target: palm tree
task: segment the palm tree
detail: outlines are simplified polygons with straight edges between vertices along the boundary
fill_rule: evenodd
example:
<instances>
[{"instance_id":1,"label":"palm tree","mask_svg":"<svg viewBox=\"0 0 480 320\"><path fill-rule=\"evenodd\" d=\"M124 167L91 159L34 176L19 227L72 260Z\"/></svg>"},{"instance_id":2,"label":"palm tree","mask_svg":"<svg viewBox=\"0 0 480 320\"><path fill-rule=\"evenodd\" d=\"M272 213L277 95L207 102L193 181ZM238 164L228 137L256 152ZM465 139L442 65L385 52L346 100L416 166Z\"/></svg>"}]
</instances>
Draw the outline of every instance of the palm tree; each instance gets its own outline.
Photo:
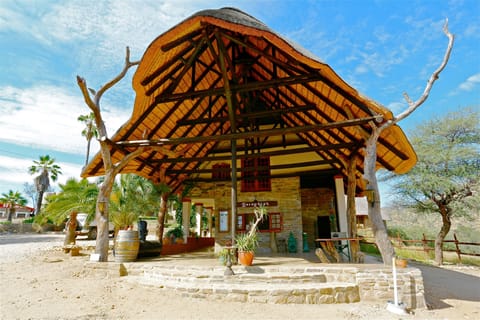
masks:
<instances>
[{"instance_id":1,"label":"palm tree","mask_svg":"<svg viewBox=\"0 0 480 320\"><path fill-rule=\"evenodd\" d=\"M127 227L133 223L141 215L152 214L158 211L160 204L160 198L156 188L150 180L133 174L125 174L120 176L120 183L115 183L113 187L110 204L112 220L117 227L122 228Z\"/></svg>"},{"instance_id":2,"label":"palm tree","mask_svg":"<svg viewBox=\"0 0 480 320\"><path fill-rule=\"evenodd\" d=\"M37 199L36 203L35 214L39 214L42 205L43 195L45 191L47 191L50 186L50 177L54 181L56 181L60 173L61 175L61 168L55 163L55 159L49 157L49 155L39 156L39 161L33 160L34 164L29 169L29 173L33 175L33 174L40 173L34 180L35 185L37 192Z\"/></svg>"},{"instance_id":3,"label":"palm tree","mask_svg":"<svg viewBox=\"0 0 480 320\"><path fill-rule=\"evenodd\" d=\"M52 220L52 221L58 225L65 221L70 212L74 211L86 213L89 215L88 220L92 219L95 213L96 199L98 195L98 186L94 183L90 183L86 178L79 181L74 178L69 178L65 184L59 184L60 192L57 193L46 198L46 205L44 209L45 216Z\"/></svg>"},{"instance_id":4,"label":"palm tree","mask_svg":"<svg viewBox=\"0 0 480 320\"><path fill-rule=\"evenodd\" d=\"M8 193L2 193L2 197L0 198L0 202L4 204L7 209L8 207L8 213L7 220L11 222L12 220L13 215L15 212L15 207L19 205L22 206L26 205L27 201L18 191L14 192L14 191L10 189Z\"/></svg>"},{"instance_id":5,"label":"palm tree","mask_svg":"<svg viewBox=\"0 0 480 320\"><path fill-rule=\"evenodd\" d=\"M93 112L89 113L91 114L85 115L81 115L76 119L79 121L85 124L85 127L82 132L82 136L85 136L87 140L87 147L86 156L85 167L88 163L89 159L90 147L91 141L93 137L97 138L98 136L98 131L95 122L95 116Z\"/></svg>"}]
</instances>

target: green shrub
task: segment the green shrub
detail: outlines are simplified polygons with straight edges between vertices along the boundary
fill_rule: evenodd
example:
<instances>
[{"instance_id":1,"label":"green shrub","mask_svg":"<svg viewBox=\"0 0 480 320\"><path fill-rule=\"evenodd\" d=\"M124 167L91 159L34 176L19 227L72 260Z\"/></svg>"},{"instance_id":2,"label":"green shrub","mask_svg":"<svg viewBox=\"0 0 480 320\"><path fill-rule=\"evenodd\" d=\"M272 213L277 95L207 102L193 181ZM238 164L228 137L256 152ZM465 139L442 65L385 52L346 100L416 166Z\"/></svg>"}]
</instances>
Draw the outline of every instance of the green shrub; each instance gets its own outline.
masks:
<instances>
[{"instance_id":1,"label":"green shrub","mask_svg":"<svg viewBox=\"0 0 480 320\"><path fill-rule=\"evenodd\" d=\"M375 255L380 255L380 253L376 245L372 244L369 244L360 242L360 250L365 253Z\"/></svg>"},{"instance_id":2,"label":"green shrub","mask_svg":"<svg viewBox=\"0 0 480 320\"><path fill-rule=\"evenodd\" d=\"M30 217L32 218L24 219L23 222L25 224L32 224L34 221L34 217Z\"/></svg>"}]
</instances>

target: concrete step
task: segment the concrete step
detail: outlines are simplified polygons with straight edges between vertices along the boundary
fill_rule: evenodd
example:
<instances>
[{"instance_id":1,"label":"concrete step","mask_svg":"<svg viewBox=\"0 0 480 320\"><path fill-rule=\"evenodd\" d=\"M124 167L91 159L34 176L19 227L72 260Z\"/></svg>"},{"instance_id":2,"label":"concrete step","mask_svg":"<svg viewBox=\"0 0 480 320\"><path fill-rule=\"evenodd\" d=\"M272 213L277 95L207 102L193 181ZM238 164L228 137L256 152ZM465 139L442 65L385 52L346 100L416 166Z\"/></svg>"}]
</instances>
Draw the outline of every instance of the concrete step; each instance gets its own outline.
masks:
<instances>
[{"instance_id":1,"label":"concrete step","mask_svg":"<svg viewBox=\"0 0 480 320\"><path fill-rule=\"evenodd\" d=\"M164 279L158 278L135 276L138 279L130 278L130 280L139 282L144 285L152 286L168 290L172 290L186 297L201 298L215 300L243 302L271 303L276 304L317 304L340 303L350 303L360 301L358 285L343 283L263 283L265 282L232 283L227 279L223 282L173 281L165 281Z\"/></svg>"},{"instance_id":2,"label":"concrete step","mask_svg":"<svg viewBox=\"0 0 480 320\"><path fill-rule=\"evenodd\" d=\"M310 270L286 268L266 268L233 266L234 276L224 276L225 267L180 267L156 266L151 268L143 268L143 274L135 275L129 278L142 284L175 291L184 296L217 300L245 302L254 302L284 304L289 303L303 304L348 303L360 301L359 287L353 282L327 281L327 277L324 273L314 269Z\"/></svg>"}]
</instances>

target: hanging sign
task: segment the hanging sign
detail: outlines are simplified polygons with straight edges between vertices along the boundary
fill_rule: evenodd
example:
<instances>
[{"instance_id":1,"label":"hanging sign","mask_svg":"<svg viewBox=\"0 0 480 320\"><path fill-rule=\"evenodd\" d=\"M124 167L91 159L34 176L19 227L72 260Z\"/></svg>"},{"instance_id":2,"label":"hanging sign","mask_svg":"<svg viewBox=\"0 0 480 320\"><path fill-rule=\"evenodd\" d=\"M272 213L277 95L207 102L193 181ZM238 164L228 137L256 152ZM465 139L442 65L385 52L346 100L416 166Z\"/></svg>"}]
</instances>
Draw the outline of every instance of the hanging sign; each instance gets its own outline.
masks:
<instances>
[{"instance_id":1,"label":"hanging sign","mask_svg":"<svg viewBox=\"0 0 480 320\"><path fill-rule=\"evenodd\" d=\"M237 202L237 207L240 208L245 208L264 207L271 207L278 206L278 202L276 201L272 201L266 200L268 201L261 201L241 202Z\"/></svg>"}]
</instances>

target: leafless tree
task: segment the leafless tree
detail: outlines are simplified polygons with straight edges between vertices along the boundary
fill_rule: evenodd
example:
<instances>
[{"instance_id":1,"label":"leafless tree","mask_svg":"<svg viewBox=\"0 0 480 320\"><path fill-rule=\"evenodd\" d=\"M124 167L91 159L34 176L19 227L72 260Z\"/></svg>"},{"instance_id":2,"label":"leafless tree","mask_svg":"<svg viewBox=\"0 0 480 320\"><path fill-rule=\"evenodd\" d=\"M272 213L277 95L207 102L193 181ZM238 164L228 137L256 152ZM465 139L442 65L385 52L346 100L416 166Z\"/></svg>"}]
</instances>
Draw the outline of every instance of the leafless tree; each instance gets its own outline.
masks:
<instances>
[{"instance_id":1,"label":"leafless tree","mask_svg":"<svg viewBox=\"0 0 480 320\"><path fill-rule=\"evenodd\" d=\"M396 124L411 114L421 105L426 101L435 82L439 77L440 74L447 64L453 47L454 37L448 30L448 18L443 26L443 31L448 38L448 45L442 61L439 67L433 72L428 81L423 93L418 100L414 101L404 92L404 96L408 104L408 108L397 116L390 120L380 125L372 121L370 124L372 130L371 134L367 137L364 164L364 178L367 184L367 190L373 191L373 201L369 204L368 213L371 222L377 245L383 258L384 264L390 265L395 252L393 246L388 237L386 227L382 221L380 199L380 195L376 175L377 145L378 138L384 130Z\"/></svg>"}]
</instances>

